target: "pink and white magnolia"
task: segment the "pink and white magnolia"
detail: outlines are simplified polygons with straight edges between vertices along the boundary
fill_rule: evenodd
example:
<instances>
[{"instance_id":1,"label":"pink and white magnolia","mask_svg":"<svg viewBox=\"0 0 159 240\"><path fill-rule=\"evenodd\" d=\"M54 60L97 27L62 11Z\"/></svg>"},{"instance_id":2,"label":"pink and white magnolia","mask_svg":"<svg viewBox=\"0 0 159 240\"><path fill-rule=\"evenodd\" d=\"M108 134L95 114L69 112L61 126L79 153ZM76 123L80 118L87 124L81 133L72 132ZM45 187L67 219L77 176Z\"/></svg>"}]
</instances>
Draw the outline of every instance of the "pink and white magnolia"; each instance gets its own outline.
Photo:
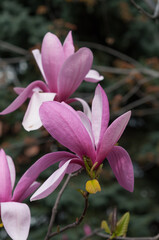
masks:
<instances>
[{"instance_id":1,"label":"pink and white magnolia","mask_svg":"<svg viewBox=\"0 0 159 240\"><path fill-rule=\"evenodd\" d=\"M33 54L45 81L45 83L42 81L35 81L30 84L25 88L14 88L15 92L19 95L7 108L0 113L0 115L4 115L12 112L19 108L26 100L27 98L31 98L26 112L22 123L23 127L28 131L35 130L41 127L42 125L39 115L39 109L42 103L46 101L51 101L55 100L60 102L63 101L67 101L70 96L74 93L84 79L85 80L91 82L97 82L103 80L103 76L100 76L98 72L94 70L90 70L92 65L93 57L92 52L87 48L81 48L76 52L74 52L74 47L72 38L72 34L73 33L69 32L65 40L63 46L55 34L47 33L44 37L41 52L41 54L39 50L33 50ZM75 99L80 101L83 105L85 112L88 111L87 103L80 99Z\"/></svg>"},{"instance_id":2,"label":"pink and white magnolia","mask_svg":"<svg viewBox=\"0 0 159 240\"><path fill-rule=\"evenodd\" d=\"M17 194L12 193L15 181L15 167L12 159L10 156L6 156L5 152L1 149L0 152L0 180L1 184L0 193L0 217L6 231L13 240L26 240L28 236L30 225L30 211L28 206L21 202L24 200L28 197L39 187L40 183L32 181L28 186L28 187L25 191L17 186L18 197L17 199ZM26 182L25 185L27 183L27 179L26 178Z\"/></svg>"},{"instance_id":3,"label":"pink and white magnolia","mask_svg":"<svg viewBox=\"0 0 159 240\"><path fill-rule=\"evenodd\" d=\"M104 160L107 159L120 185L127 190L131 192L133 191L134 183L134 176L132 163L129 155L126 150L119 146L115 146L122 134L131 116L131 111L127 112L119 117L108 126L109 120L109 105L107 97L104 91L99 84L96 89L92 104L92 113L91 120L82 112L78 112L64 102L61 103L57 102L44 102L40 108L40 115L42 123L49 133L58 141L73 152L74 152L68 160L68 155L64 156L67 153L63 153L63 159L60 159L59 169L54 172L40 187L32 196L30 200L35 200L43 198L49 195L60 183L66 173L72 172L86 166L86 164L97 169ZM56 152L51 154L57 154Z\"/></svg>"}]
</instances>

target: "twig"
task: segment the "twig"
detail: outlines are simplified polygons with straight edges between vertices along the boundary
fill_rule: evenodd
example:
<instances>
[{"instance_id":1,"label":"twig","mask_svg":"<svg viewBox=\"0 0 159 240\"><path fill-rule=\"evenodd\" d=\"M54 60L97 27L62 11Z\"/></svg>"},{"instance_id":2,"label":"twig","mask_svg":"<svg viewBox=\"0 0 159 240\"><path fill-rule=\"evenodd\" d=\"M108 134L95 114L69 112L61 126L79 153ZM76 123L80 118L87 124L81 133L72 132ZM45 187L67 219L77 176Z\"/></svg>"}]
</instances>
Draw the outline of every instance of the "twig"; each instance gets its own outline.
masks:
<instances>
[{"instance_id":1,"label":"twig","mask_svg":"<svg viewBox=\"0 0 159 240\"><path fill-rule=\"evenodd\" d=\"M65 189L70 179L72 174L69 174L64 184L59 192L53 208L52 211L52 213L49 225L47 234L46 235L45 240L48 240L49 238L50 233L51 233L55 218L57 212L57 208L60 200Z\"/></svg>"},{"instance_id":2,"label":"twig","mask_svg":"<svg viewBox=\"0 0 159 240\"><path fill-rule=\"evenodd\" d=\"M151 14L146 11L140 6L134 1L136 0L131 0L131 2L137 9L148 17L152 19L155 19L159 17L159 0L157 2L155 7L154 12L155 13Z\"/></svg>"},{"instance_id":3,"label":"twig","mask_svg":"<svg viewBox=\"0 0 159 240\"><path fill-rule=\"evenodd\" d=\"M90 235L85 236L79 240L86 240L93 236L94 236L99 232L101 231L100 227L99 229L95 229L95 230L91 232L93 233L88 234Z\"/></svg>"},{"instance_id":4,"label":"twig","mask_svg":"<svg viewBox=\"0 0 159 240\"><path fill-rule=\"evenodd\" d=\"M85 199L85 204L84 209L80 217L76 219L76 220L75 222L68 225L60 229L57 230L59 231L54 232L49 235L47 239L49 239L67 230L75 227L81 223L84 218L86 214L86 212L88 208L88 198L89 194L88 191L84 197Z\"/></svg>"},{"instance_id":5,"label":"twig","mask_svg":"<svg viewBox=\"0 0 159 240\"><path fill-rule=\"evenodd\" d=\"M11 51L19 54L26 55L28 54L28 51L24 49L19 47L7 42L0 40L0 47Z\"/></svg>"}]
</instances>

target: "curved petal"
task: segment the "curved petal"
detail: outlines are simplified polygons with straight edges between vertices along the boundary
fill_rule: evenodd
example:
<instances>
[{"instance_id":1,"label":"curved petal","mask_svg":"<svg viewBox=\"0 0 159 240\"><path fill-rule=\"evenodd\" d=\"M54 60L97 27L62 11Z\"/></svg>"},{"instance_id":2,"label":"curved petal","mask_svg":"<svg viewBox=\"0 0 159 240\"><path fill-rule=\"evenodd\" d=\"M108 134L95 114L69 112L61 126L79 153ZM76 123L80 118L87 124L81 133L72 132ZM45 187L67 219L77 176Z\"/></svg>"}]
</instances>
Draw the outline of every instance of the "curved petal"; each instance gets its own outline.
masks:
<instances>
[{"instance_id":1,"label":"curved petal","mask_svg":"<svg viewBox=\"0 0 159 240\"><path fill-rule=\"evenodd\" d=\"M131 115L131 111L129 111L119 117L109 126L104 134L102 141L99 146L97 153L97 161L99 165L103 160L104 160L107 155L118 141L125 129L126 125L127 125Z\"/></svg>"},{"instance_id":2,"label":"curved petal","mask_svg":"<svg viewBox=\"0 0 159 240\"><path fill-rule=\"evenodd\" d=\"M133 166L129 155L126 150L121 147L117 146L115 146L108 155L107 158L112 169L120 185L127 190L131 192L133 192L134 186L134 177Z\"/></svg>"},{"instance_id":3,"label":"curved petal","mask_svg":"<svg viewBox=\"0 0 159 240\"><path fill-rule=\"evenodd\" d=\"M98 71L94 70L90 70L86 76L85 76L84 80L88 82L92 82L96 83L103 80L105 78L103 76L98 73Z\"/></svg>"},{"instance_id":4,"label":"curved petal","mask_svg":"<svg viewBox=\"0 0 159 240\"><path fill-rule=\"evenodd\" d=\"M39 114L39 109L42 103L48 101L53 101L56 94L57 93L44 93L34 92L29 103L28 107L23 120L22 124L25 130L30 131L35 130L41 127L42 126L42 122L41 122Z\"/></svg>"},{"instance_id":5,"label":"curved petal","mask_svg":"<svg viewBox=\"0 0 159 240\"><path fill-rule=\"evenodd\" d=\"M73 43L72 35L72 31L69 31L69 32L64 42L63 47L64 55L66 60L70 55L72 55L74 53L75 49Z\"/></svg>"},{"instance_id":6,"label":"curved petal","mask_svg":"<svg viewBox=\"0 0 159 240\"><path fill-rule=\"evenodd\" d=\"M1 216L4 227L9 236L14 240L26 240L28 236L30 227L30 221L31 217L30 214L30 210L28 206L26 204L14 202L5 202L1 203Z\"/></svg>"},{"instance_id":7,"label":"curved petal","mask_svg":"<svg viewBox=\"0 0 159 240\"><path fill-rule=\"evenodd\" d=\"M32 53L40 70L43 77L47 84L47 80L43 69L42 63L41 54L39 50L40 49L36 49L32 51Z\"/></svg>"},{"instance_id":8,"label":"curved petal","mask_svg":"<svg viewBox=\"0 0 159 240\"><path fill-rule=\"evenodd\" d=\"M47 154L43 156L32 165L24 174L19 181L14 191L12 200L15 201L19 201L19 200L21 197L27 190L33 182L37 179L41 172L42 172L52 165L59 161L68 160L75 157L75 155L68 152L61 151L63 152L56 152Z\"/></svg>"},{"instance_id":9,"label":"curved petal","mask_svg":"<svg viewBox=\"0 0 159 240\"><path fill-rule=\"evenodd\" d=\"M24 90L26 88L18 87L14 87L13 90L14 90L16 94L20 95Z\"/></svg>"},{"instance_id":10,"label":"curved petal","mask_svg":"<svg viewBox=\"0 0 159 240\"><path fill-rule=\"evenodd\" d=\"M53 173L40 187L33 195L30 200L32 201L41 199L46 197L52 193L58 186L62 180L71 161L70 159L69 161L68 161L60 168Z\"/></svg>"},{"instance_id":11,"label":"curved petal","mask_svg":"<svg viewBox=\"0 0 159 240\"><path fill-rule=\"evenodd\" d=\"M81 159L75 158L73 159L72 160L69 165L69 168L67 168L66 173L67 174L69 174L77 171L83 167L84 167L84 165L83 161L79 160ZM60 169L66 162L67 161L60 161L59 166Z\"/></svg>"},{"instance_id":12,"label":"curved petal","mask_svg":"<svg viewBox=\"0 0 159 240\"><path fill-rule=\"evenodd\" d=\"M59 74L58 81L58 95L59 101L63 101L67 99L79 86L90 69L92 64L93 59L93 55L91 51L87 48L82 48L72 55L64 62Z\"/></svg>"},{"instance_id":13,"label":"curved petal","mask_svg":"<svg viewBox=\"0 0 159 240\"><path fill-rule=\"evenodd\" d=\"M78 114L80 118L88 133L92 141L93 146L95 147L95 143L93 134L92 130L92 126L90 121L88 117L82 112L81 111L77 111Z\"/></svg>"},{"instance_id":14,"label":"curved petal","mask_svg":"<svg viewBox=\"0 0 159 240\"><path fill-rule=\"evenodd\" d=\"M7 157L8 166L9 168L11 181L12 189L13 189L15 182L16 175L14 162L13 161L11 157L7 155L6 157Z\"/></svg>"},{"instance_id":15,"label":"curved petal","mask_svg":"<svg viewBox=\"0 0 159 240\"><path fill-rule=\"evenodd\" d=\"M57 80L59 73L60 70L64 60L64 56L63 47L61 43L58 38L54 34L50 33L47 33L44 38L42 44L41 54L42 58L42 64L45 75L47 79L48 84L50 91L58 93L57 92Z\"/></svg>"},{"instance_id":16,"label":"curved petal","mask_svg":"<svg viewBox=\"0 0 159 240\"><path fill-rule=\"evenodd\" d=\"M107 128L109 121L109 103L106 94L103 89L99 84L96 88L95 93L95 95L92 102L92 127L95 140L96 147L98 147L98 142L99 144L101 140L102 142L102 138Z\"/></svg>"},{"instance_id":17,"label":"curved petal","mask_svg":"<svg viewBox=\"0 0 159 240\"><path fill-rule=\"evenodd\" d=\"M26 100L26 99L30 97L33 92L32 91L33 89L37 87L41 89L42 91L47 92L48 92L48 88L46 86L44 82L40 81L36 81L32 83L27 86L21 93L7 108L1 112L0 111L0 115L4 115L12 112L19 108Z\"/></svg>"},{"instance_id":18,"label":"curved petal","mask_svg":"<svg viewBox=\"0 0 159 240\"><path fill-rule=\"evenodd\" d=\"M8 164L7 158L5 153L3 149L1 149L0 152L0 181L1 185L0 190L0 202L10 201L12 192L12 186L11 181L10 170Z\"/></svg>"},{"instance_id":19,"label":"curved petal","mask_svg":"<svg viewBox=\"0 0 159 240\"><path fill-rule=\"evenodd\" d=\"M38 190L37 189L41 184L42 183L36 181L34 182L30 185L30 186L24 193L19 200L19 202L22 202L32 194L34 194L32 193L36 191L34 190Z\"/></svg>"},{"instance_id":20,"label":"curved petal","mask_svg":"<svg viewBox=\"0 0 159 240\"><path fill-rule=\"evenodd\" d=\"M92 116L92 114L89 106L87 102L84 100L80 98L73 98L69 99L65 102L69 104L75 101L77 101L81 103L83 108L83 110L86 116L91 120Z\"/></svg>"},{"instance_id":21,"label":"curved petal","mask_svg":"<svg viewBox=\"0 0 159 240\"><path fill-rule=\"evenodd\" d=\"M52 136L63 145L81 157L81 159L85 156L90 157L94 162L95 156L95 151L90 137L88 133L75 110L68 105L64 103L54 102L46 102L41 105L40 110L40 115L43 125Z\"/></svg>"}]
</instances>

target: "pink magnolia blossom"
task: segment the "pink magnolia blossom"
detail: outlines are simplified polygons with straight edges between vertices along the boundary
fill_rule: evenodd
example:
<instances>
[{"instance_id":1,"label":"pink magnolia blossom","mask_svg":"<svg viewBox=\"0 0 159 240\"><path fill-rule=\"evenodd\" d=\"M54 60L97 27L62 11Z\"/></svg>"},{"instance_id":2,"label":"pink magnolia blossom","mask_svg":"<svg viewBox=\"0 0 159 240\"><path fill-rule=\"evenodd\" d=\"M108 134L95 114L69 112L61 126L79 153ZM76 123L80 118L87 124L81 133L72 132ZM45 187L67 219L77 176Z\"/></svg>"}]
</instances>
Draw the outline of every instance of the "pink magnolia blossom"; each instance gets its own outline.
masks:
<instances>
[{"instance_id":1,"label":"pink magnolia blossom","mask_svg":"<svg viewBox=\"0 0 159 240\"><path fill-rule=\"evenodd\" d=\"M43 38L41 54L39 50L33 50L33 54L45 81L45 82L37 80L28 85L26 88L14 88L15 92L19 95L7 108L0 113L2 115L4 115L12 112L19 108L26 100L27 98L31 98L26 112L22 123L24 128L28 131L35 130L41 127L42 125L39 115L39 109L42 103L46 101L51 101L55 100L60 102L63 101L67 101L68 99L75 91L79 86L83 80L93 82L97 82L103 79L103 77L99 75L97 71L90 69L92 65L93 57L92 52L87 48L81 48L74 54L74 48L71 31L69 32L65 40L63 46L57 37L54 34L48 33ZM75 100L79 100L83 105L85 112L88 111L88 107L84 100L80 99L73 99Z\"/></svg>"},{"instance_id":2,"label":"pink magnolia blossom","mask_svg":"<svg viewBox=\"0 0 159 240\"><path fill-rule=\"evenodd\" d=\"M1 184L0 193L0 217L4 226L5 229L9 235L13 240L26 240L28 236L30 225L30 212L29 207L25 204L21 202L28 197L38 188L40 184L37 182L32 182L25 191L21 191L21 189L17 187L17 191L19 191L19 197L16 201L14 196L12 196L12 191L14 186L15 180L15 167L12 158L8 156L7 157L5 153L1 148L0 153L0 180Z\"/></svg>"},{"instance_id":3,"label":"pink magnolia blossom","mask_svg":"<svg viewBox=\"0 0 159 240\"><path fill-rule=\"evenodd\" d=\"M91 161L91 166L95 166L96 170L106 157L120 185L127 190L133 192L134 182L133 166L129 155L126 150L119 146L115 146L122 134L131 116L131 112L129 111L119 117L108 126L109 120L109 105L107 97L104 91L99 84L96 89L92 104L92 113L91 120L82 112L78 112L64 102L61 103L57 102L44 102L40 108L40 115L43 125L52 136L63 145L76 154L69 159L68 159L60 160L59 169L52 174L40 187L32 196L31 200L35 200L43 198L47 196L59 185L65 174L78 170L82 167L86 168L85 159L89 160L88 165ZM65 158L65 152L62 157Z\"/></svg>"},{"instance_id":4,"label":"pink magnolia blossom","mask_svg":"<svg viewBox=\"0 0 159 240\"><path fill-rule=\"evenodd\" d=\"M52 165L60 160L65 161L69 161L63 166L63 170L68 165L71 160L75 158L73 154L66 152L49 153L42 157L31 166L23 175L20 179L15 188L12 194L12 191L14 186L15 178L15 167L12 159L8 155L7 157L5 153L1 148L0 153L0 166L1 164L0 173L0 180L1 184L0 193L0 219L1 219L5 229L10 237L14 240L26 240L28 236L30 225L30 211L28 206L22 202L28 197L39 187L40 183L34 181L38 178L39 174ZM58 182L60 178L57 177L57 179L53 179ZM61 167L60 174L61 174L62 169Z\"/></svg>"}]
</instances>

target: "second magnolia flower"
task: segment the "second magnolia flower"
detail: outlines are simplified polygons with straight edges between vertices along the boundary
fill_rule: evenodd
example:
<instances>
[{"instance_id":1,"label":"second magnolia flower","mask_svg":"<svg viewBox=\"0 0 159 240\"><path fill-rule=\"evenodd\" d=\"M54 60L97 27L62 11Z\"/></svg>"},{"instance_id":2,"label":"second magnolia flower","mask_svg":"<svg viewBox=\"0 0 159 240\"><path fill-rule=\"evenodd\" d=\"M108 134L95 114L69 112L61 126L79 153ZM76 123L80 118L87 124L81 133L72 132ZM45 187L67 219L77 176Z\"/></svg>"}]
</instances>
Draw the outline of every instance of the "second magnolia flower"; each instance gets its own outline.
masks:
<instances>
[{"instance_id":1,"label":"second magnolia flower","mask_svg":"<svg viewBox=\"0 0 159 240\"><path fill-rule=\"evenodd\" d=\"M70 154L70 158L68 158L68 153L64 151L62 155L63 159L56 159L56 153L52 153L52 157L55 154L56 162L59 161L59 169L55 171L33 195L31 200L35 200L43 198L49 195L60 183L66 173L70 173L79 169L82 167L86 168L85 160L91 166L98 168L103 161L104 161L106 157L120 185L130 192L133 192L134 182L134 176L132 163L129 155L126 150L116 144L121 136L129 120L131 115L130 111L120 116L108 127L109 119L109 105L107 97L104 91L99 84L96 89L92 104L92 115L90 120L82 111L76 111L71 107L65 103L53 102L47 102L43 103L40 109L40 114L41 120L45 128L52 136L55 139L70 150L76 154Z\"/></svg>"}]
</instances>

